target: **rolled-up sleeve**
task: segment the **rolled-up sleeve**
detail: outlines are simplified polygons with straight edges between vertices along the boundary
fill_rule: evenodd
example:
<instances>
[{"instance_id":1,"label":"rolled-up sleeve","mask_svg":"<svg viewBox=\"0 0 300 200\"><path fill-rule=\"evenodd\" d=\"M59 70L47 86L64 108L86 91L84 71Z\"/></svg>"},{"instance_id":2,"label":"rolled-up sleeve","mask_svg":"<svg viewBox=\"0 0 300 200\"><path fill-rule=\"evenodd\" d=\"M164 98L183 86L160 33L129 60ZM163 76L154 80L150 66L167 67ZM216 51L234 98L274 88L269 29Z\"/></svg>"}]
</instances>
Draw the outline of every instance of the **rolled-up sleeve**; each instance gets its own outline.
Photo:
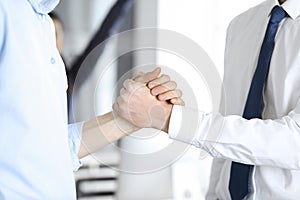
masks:
<instances>
[{"instance_id":1,"label":"rolled-up sleeve","mask_svg":"<svg viewBox=\"0 0 300 200\"><path fill-rule=\"evenodd\" d=\"M70 124L68 126L68 138L70 153L72 161L73 169L73 171L77 171L81 166L82 165L80 160L78 156L78 153L80 149L82 134L82 129L84 122L78 122L80 123Z\"/></svg>"}]
</instances>

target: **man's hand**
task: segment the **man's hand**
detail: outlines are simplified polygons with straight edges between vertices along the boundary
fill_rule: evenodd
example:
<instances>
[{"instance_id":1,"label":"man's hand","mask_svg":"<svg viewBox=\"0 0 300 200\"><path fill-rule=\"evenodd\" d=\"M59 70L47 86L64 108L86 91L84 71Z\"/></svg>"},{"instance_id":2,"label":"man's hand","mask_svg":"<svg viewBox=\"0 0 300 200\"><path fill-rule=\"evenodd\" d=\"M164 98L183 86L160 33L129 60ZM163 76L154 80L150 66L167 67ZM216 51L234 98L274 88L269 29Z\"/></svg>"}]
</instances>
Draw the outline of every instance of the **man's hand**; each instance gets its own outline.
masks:
<instances>
[{"instance_id":1,"label":"man's hand","mask_svg":"<svg viewBox=\"0 0 300 200\"><path fill-rule=\"evenodd\" d=\"M150 89L153 96L157 96L158 100L165 101L170 101L168 102L174 105L180 105L184 107L185 103L181 98L182 94L181 90L177 89L177 85L176 82L172 81L168 75L164 75L164 74L159 77L158 77L161 71L161 68L157 67L154 71L146 73L140 72L132 79L137 82L145 83L149 89Z\"/></svg>"},{"instance_id":2,"label":"man's hand","mask_svg":"<svg viewBox=\"0 0 300 200\"><path fill-rule=\"evenodd\" d=\"M157 96L158 100L163 101L168 101L172 104L175 105L179 105L183 106L186 104L185 103L181 98L182 94L181 90L177 89L177 85L176 82L170 80L170 77L167 75L163 75L151 81L147 84L147 87L151 90L151 94L154 96Z\"/></svg>"},{"instance_id":3,"label":"man's hand","mask_svg":"<svg viewBox=\"0 0 300 200\"><path fill-rule=\"evenodd\" d=\"M143 128L149 127L158 129L167 132L168 130L169 119L171 114L172 107L173 105L165 101L160 101L154 96L150 92L149 88L145 84L138 82L129 79L124 82L124 88L121 89L121 93L116 102L113 106L114 111L121 117L125 119L134 125L138 127Z\"/></svg>"},{"instance_id":4,"label":"man's hand","mask_svg":"<svg viewBox=\"0 0 300 200\"><path fill-rule=\"evenodd\" d=\"M171 81L169 76L165 75L158 77L160 73L160 68L156 68L154 71L146 73L139 73L133 80L129 79L124 82L124 86L121 90L120 95L117 100L117 101L113 106L114 110L118 115L132 123L134 125L141 128L146 127L150 127L162 130L168 133L168 126L172 108L173 104L180 105L184 105L184 102L181 98L182 93L180 90L176 89L177 85L174 81Z\"/></svg>"},{"instance_id":5,"label":"man's hand","mask_svg":"<svg viewBox=\"0 0 300 200\"><path fill-rule=\"evenodd\" d=\"M124 87L121 91L121 94L114 106L116 115L111 112L93 119L84 123L81 142L80 150L78 154L80 158L81 158L102 148L106 145L134 132L143 127L152 127L164 130L166 133L168 130L168 123L172 107L172 105L164 100L176 101L178 103L183 102L181 99L181 92L176 90L176 84L172 83L169 78L163 75L159 78L160 68L158 68L153 71L146 73L140 73L132 80L128 80L124 83ZM156 96L151 95L149 87L151 87L152 91L159 96L160 95L165 95L165 98L157 97L163 101L159 101Z\"/></svg>"}]
</instances>

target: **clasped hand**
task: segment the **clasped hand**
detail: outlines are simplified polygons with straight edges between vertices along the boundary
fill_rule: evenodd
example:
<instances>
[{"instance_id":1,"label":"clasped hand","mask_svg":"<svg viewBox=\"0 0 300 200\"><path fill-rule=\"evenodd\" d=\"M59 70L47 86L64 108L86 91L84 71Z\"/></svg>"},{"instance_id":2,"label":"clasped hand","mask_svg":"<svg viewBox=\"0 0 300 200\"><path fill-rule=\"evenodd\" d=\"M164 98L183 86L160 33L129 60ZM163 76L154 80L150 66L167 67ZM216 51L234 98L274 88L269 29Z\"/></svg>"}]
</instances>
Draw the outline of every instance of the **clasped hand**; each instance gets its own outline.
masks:
<instances>
[{"instance_id":1,"label":"clasped hand","mask_svg":"<svg viewBox=\"0 0 300 200\"><path fill-rule=\"evenodd\" d=\"M181 99L182 95L181 90L177 89L177 85L176 82L170 80L170 77L166 75L159 76L161 69L157 68L153 71L145 74L140 72L132 79L128 79L124 82L123 87L120 92L120 95L117 100L113 106L114 113L126 120L136 127L137 129L142 128L154 128L168 132L169 122L173 105L184 105L184 101Z\"/></svg>"}]
</instances>

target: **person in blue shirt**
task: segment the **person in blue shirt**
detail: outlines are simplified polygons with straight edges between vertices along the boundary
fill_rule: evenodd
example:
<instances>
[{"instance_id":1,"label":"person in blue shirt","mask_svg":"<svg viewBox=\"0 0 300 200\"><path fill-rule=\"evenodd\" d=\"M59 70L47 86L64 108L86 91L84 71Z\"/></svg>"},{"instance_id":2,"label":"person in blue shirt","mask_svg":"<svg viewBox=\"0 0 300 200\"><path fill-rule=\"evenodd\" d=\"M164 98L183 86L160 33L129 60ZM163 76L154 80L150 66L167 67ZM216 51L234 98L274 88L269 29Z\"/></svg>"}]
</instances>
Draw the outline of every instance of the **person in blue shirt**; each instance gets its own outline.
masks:
<instances>
[{"instance_id":1,"label":"person in blue shirt","mask_svg":"<svg viewBox=\"0 0 300 200\"><path fill-rule=\"evenodd\" d=\"M115 116L111 112L88 121L68 125L66 91L68 87L64 64L56 47L55 31L53 23L48 13L52 11L59 2L58 0L0 0L0 148L0 199L28 199L63 200L76 199L75 186L73 171L78 169L81 163L79 159L128 134L138 129L127 121ZM152 72L137 76L136 80L145 84L153 79L159 85L164 86L159 77L160 70L156 69ZM160 104L166 104L166 101L161 101ZM168 89L173 91L175 87Z\"/></svg>"}]
</instances>

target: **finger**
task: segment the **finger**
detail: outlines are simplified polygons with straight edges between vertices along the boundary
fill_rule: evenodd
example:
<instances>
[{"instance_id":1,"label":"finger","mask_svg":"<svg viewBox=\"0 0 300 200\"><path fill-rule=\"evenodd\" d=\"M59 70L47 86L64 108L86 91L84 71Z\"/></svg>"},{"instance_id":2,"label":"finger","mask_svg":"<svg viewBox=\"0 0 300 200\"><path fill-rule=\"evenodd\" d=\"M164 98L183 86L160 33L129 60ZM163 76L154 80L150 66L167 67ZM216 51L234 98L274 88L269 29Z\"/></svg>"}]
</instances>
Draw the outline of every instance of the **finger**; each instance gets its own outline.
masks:
<instances>
[{"instance_id":1,"label":"finger","mask_svg":"<svg viewBox=\"0 0 300 200\"><path fill-rule=\"evenodd\" d=\"M174 98L169 101L174 105L178 105L183 106L185 105L185 102L180 98Z\"/></svg>"},{"instance_id":2,"label":"finger","mask_svg":"<svg viewBox=\"0 0 300 200\"><path fill-rule=\"evenodd\" d=\"M123 86L125 90L130 93L146 85L144 84L143 84L140 82L133 81L132 79L128 79L124 81Z\"/></svg>"},{"instance_id":3,"label":"finger","mask_svg":"<svg viewBox=\"0 0 300 200\"><path fill-rule=\"evenodd\" d=\"M125 94L126 92L127 91L123 88L120 90L120 94L121 96Z\"/></svg>"},{"instance_id":4,"label":"finger","mask_svg":"<svg viewBox=\"0 0 300 200\"><path fill-rule=\"evenodd\" d=\"M182 94L181 90L176 89L178 90L169 91L165 93L158 95L158 99L162 101L169 100L175 98L179 98L183 95Z\"/></svg>"},{"instance_id":5,"label":"finger","mask_svg":"<svg viewBox=\"0 0 300 200\"><path fill-rule=\"evenodd\" d=\"M123 105L124 101L122 97L120 96L118 97L116 102L118 103L119 107L122 105Z\"/></svg>"},{"instance_id":6,"label":"finger","mask_svg":"<svg viewBox=\"0 0 300 200\"><path fill-rule=\"evenodd\" d=\"M119 107L116 102L115 102L112 107L113 111L116 113L118 113L119 109Z\"/></svg>"},{"instance_id":7,"label":"finger","mask_svg":"<svg viewBox=\"0 0 300 200\"><path fill-rule=\"evenodd\" d=\"M114 103L112 107L113 107L113 113L119 116L120 114L120 108L117 102L115 103Z\"/></svg>"},{"instance_id":8,"label":"finger","mask_svg":"<svg viewBox=\"0 0 300 200\"><path fill-rule=\"evenodd\" d=\"M176 82L172 81L170 81L168 82L163 84L156 87L151 90L151 94L155 96L163 93L167 93L166 92L175 90L177 86Z\"/></svg>"},{"instance_id":9,"label":"finger","mask_svg":"<svg viewBox=\"0 0 300 200\"><path fill-rule=\"evenodd\" d=\"M148 83L148 87L151 89L157 86L167 82L170 81L170 77L167 75L164 74L158 78L153 80Z\"/></svg>"},{"instance_id":10,"label":"finger","mask_svg":"<svg viewBox=\"0 0 300 200\"><path fill-rule=\"evenodd\" d=\"M161 69L162 68L159 67L155 68L152 72L148 72L142 76L140 76L134 79L135 81L143 83L147 83L157 78L159 75L161 71Z\"/></svg>"},{"instance_id":11,"label":"finger","mask_svg":"<svg viewBox=\"0 0 300 200\"><path fill-rule=\"evenodd\" d=\"M137 78L145 75L145 73L143 72L137 72L137 73L132 79L136 81L135 79L137 79Z\"/></svg>"},{"instance_id":12,"label":"finger","mask_svg":"<svg viewBox=\"0 0 300 200\"><path fill-rule=\"evenodd\" d=\"M132 79L128 79L124 81L123 85L124 89L129 90L127 91L132 91L132 89L134 82Z\"/></svg>"},{"instance_id":13,"label":"finger","mask_svg":"<svg viewBox=\"0 0 300 200\"><path fill-rule=\"evenodd\" d=\"M120 97L122 101L120 101L121 104L119 105L123 105L128 103L130 99L131 94L125 91L121 96L120 94Z\"/></svg>"},{"instance_id":14,"label":"finger","mask_svg":"<svg viewBox=\"0 0 300 200\"><path fill-rule=\"evenodd\" d=\"M113 112L115 116L116 118L116 116L124 118L124 115L125 117L127 113L123 111L119 104L117 102L113 104Z\"/></svg>"}]
</instances>

